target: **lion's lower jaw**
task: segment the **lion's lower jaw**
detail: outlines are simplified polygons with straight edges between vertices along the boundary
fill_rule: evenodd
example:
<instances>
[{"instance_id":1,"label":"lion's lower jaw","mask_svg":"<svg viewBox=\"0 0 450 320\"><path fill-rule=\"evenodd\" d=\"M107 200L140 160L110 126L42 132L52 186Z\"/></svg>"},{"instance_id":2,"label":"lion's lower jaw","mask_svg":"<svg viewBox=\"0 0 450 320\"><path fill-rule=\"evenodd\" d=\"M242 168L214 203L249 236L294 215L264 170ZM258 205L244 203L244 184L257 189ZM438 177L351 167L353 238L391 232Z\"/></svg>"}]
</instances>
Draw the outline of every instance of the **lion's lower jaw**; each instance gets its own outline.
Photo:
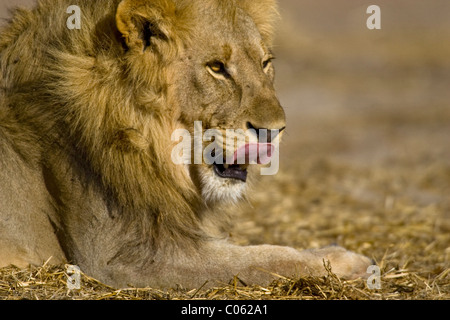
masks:
<instances>
[{"instance_id":1,"label":"lion's lower jaw","mask_svg":"<svg viewBox=\"0 0 450 320\"><path fill-rule=\"evenodd\" d=\"M228 179L222 178L216 175L212 169L205 169L200 174L201 178L202 190L201 190L203 199L208 203L232 203L234 204L240 201L245 195L247 187L247 183L234 179Z\"/></svg>"}]
</instances>

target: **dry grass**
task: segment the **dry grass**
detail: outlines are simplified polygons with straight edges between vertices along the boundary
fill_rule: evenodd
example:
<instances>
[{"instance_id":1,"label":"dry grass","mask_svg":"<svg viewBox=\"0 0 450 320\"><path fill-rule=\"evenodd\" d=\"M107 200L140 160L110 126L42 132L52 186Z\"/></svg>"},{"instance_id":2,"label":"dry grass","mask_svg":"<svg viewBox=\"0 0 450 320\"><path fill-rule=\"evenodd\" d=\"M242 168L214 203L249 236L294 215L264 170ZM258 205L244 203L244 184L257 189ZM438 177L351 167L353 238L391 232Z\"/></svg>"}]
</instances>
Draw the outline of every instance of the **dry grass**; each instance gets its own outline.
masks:
<instances>
[{"instance_id":1,"label":"dry grass","mask_svg":"<svg viewBox=\"0 0 450 320\"><path fill-rule=\"evenodd\" d=\"M228 285L207 290L197 290L187 291L182 289L167 291L163 291L147 288L128 288L117 290L101 283L83 274L81 280L81 290L67 290L66 282L68 278L64 266L50 266L44 265L40 267L31 267L27 269L20 269L13 267L1 269L0 288L0 299L19 300L64 300L68 299L75 300L220 300L334 300L375 300L387 299L391 300L406 299L450 299L450 293L449 268L433 278L425 278L412 271L391 269L382 276L382 288L372 290L367 287L366 281L361 280L344 281L340 279L329 270L328 276L317 278L288 279L283 277L266 287L257 286L247 287L240 285L237 278Z\"/></svg>"}]
</instances>

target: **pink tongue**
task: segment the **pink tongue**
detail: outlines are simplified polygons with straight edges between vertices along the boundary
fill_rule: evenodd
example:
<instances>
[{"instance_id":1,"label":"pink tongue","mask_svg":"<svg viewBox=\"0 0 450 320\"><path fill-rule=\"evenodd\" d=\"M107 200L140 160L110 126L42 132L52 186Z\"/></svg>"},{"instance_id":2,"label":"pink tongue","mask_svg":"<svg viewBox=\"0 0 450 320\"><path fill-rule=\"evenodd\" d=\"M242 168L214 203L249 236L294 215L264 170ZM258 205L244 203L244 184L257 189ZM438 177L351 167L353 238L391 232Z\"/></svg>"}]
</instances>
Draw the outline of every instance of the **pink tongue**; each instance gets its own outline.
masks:
<instances>
[{"instance_id":1,"label":"pink tongue","mask_svg":"<svg viewBox=\"0 0 450 320\"><path fill-rule=\"evenodd\" d=\"M235 151L234 155L233 164L262 164L264 165L270 163L273 154L275 150L275 145L268 143L251 143L243 146L239 148Z\"/></svg>"}]
</instances>

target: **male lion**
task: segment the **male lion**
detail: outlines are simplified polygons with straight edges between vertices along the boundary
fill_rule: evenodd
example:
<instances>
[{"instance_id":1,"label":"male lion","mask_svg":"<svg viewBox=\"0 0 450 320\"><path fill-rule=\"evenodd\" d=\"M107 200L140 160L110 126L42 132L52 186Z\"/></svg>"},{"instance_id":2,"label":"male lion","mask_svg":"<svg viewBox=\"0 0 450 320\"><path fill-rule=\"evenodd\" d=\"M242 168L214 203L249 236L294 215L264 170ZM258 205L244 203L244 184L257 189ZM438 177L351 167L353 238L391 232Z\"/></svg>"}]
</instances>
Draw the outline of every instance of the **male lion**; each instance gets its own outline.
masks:
<instances>
[{"instance_id":1,"label":"male lion","mask_svg":"<svg viewBox=\"0 0 450 320\"><path fill-rule=\"evenodd\" d=\"M245 247L234 245L218 233L227 223L219 208L245 196L248 180L257 175L259 165L229 166L215 164L177 165L172 161L171 152L174 146L171 135L178 128L193 132L194 121L202 121L204 129L284 129L285 115L276 97L273 86L274 71L271 62L272 25L277 13L275 0L41 0L33 11L18 9L10 23L0 33L0 264L22 266L41 263L51 257L53 263L69 262L77 265L86 273L116 287L133 285L166 288L178 285L188 288L228 281L236 275L247 284L268 284L275 273L288 276L324 274L323 260L329 260L336 275L352 278L365 274L369 259L338 247L301 251L292 248L266 245ZM67 28L71 5L79 6L81 14L80 29Z\"/></svg>"}]
</instances>

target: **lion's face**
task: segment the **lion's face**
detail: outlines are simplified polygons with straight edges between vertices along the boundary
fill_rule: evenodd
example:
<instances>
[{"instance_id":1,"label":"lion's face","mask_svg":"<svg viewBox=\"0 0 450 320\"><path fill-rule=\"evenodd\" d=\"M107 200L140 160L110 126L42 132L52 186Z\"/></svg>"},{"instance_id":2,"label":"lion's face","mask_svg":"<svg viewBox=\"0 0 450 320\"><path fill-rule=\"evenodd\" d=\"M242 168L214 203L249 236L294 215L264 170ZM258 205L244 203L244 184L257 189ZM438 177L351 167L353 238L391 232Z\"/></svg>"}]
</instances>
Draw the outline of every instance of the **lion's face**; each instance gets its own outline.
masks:
<instances>
[{"instance_id":1,"label":"lion's face","mask_svg":"<svg viewBox=\"0 0 450 320\"><path fill-rule=\"evenodd\" d=\"M268 164L261 159L259 150L270 158L285 126L285 114L276 97L273 84L274 78L273 59L266 33L268 28L265 17L270 17L269 13L263 12L256 16L261 4L257 1L244 0L236 1L231 0L181 1L168 2L158 1L160 7L144 1L138 1L141 5L138 16L129 16L130 11L136 12L136 7L123 5L118 15L118 28L126 37L128 45L138 44L136 51L139 59L163 59L164 72L167 76L166 94L168 103L176 115L178 126L188 130L194 139L195 123L200 124L203 132L213 129L222 135L212 139L218 147L206 152L214 161L194 161L194 153L199 147L201 154L212 142L205 139L198 146L192 141L194 148L190 164L186 167L192 180L207 202L238 200L244 195L249 181L259 173L258 166L249 163ZM233 130L238 141L231 140L227 130ZM183 20L183 12L190 9L189 20ZM151 30L139 30L139 26L151 26ZM244 162L239 159L238 152L244 152ZM177 48L171 48L171 43L177 43ZM148 24L141 21L148 16ZM168 59L164 52L172 54ZM269 11L267 4L264 8ZM152 67L150 61L147 66ZM252 147L253 153L249 152Z\"/></svg>"},{"instance_id":2,"label":"lion's face","mask_svg":"<svg viewBox=\"0 0 450 320\"><path fill-rule=\"evenodd\" d=\"M276 144L276 134L285 128L285 114L276 97L273 85L274 71L272 63L273 55L264 42L255 24L243 10L236 10L233 23L219 13L209 11L208 28L204 28L205 23L200 23L195 30L196 36L192 44L183 54L179 61L173 65L180 75L174 82L174 93L181 110L180 122L192 132L195 122L201 122L204 131L214 129L221 133L222 141L216 141L224 153L213 149L214 164L192 164L189 169L191 176L208 201L226 200L237 200L243 195L252 176L259 174L258 166L249 165L249 159L238 164L235 158L228 162L226 158L227 152L232 155L240 145L236 142L229 145L233 140L226 141L231 130L243 141L241 145L264 146L266 142ZM265 141L260 141L264 131L270 135L272 129L274 134ZM207 147L210 141L203 141L203 148ZM215 140L221 140L215 136Z\"/></svg>"}]
</instances>

